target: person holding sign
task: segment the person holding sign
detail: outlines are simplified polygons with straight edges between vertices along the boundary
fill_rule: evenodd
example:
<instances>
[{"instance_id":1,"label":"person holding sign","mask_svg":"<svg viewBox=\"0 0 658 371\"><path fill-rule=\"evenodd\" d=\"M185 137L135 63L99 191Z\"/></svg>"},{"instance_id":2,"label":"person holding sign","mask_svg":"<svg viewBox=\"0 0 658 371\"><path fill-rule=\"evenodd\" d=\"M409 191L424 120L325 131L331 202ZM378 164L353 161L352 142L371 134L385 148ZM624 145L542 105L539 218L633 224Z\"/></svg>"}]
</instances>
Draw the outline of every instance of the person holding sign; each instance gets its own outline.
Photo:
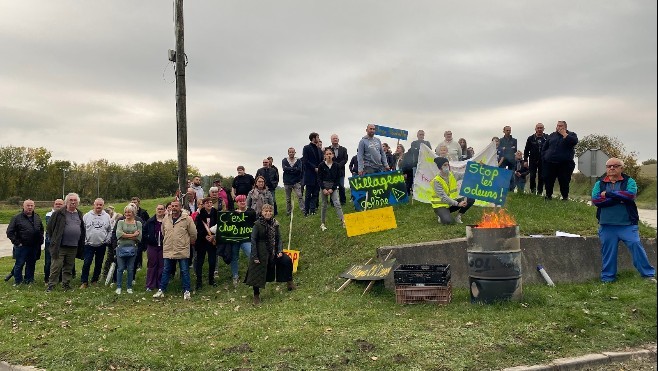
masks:
<instances>
[{"instance_id":1,"label":"person holding sign","mask_svg":"<svg viewBox=\"0 0 658 371\"><path fill-rule=\"evenodd\" d=\"M434 193L430 200L439 223L444 224L462 223L462 215L474 204L475 200L471 198L459 197L459 190L457 184L457 180L463 178L463 174L456 174L451 171L448 159L443 157L438 157L433 160L440 171L435 178L430 182ZM458 211L457 216L453 219L451 214L455 211Z\"/></svg>"},{"instance_id":2,"label":"person holding sign","mask_svg":"<svg viewBox=\"0 0 658 371\"><path fill-rule=\"evenodd\" d=\"M251 243L249 239L245 241L237 242L231 244L232 251L230 267L234 286L237 286L239 279L239 253L241 249L246 257L251 257ZM256 214L253 209L248 209L246 203L246 197L243 195L239 195L236 199L237 206L235 212L245 214L245 218L244 219L252 221L256 219Z\"/></svg>"},{"instance_id":3,"label":"person holding sign","mask_svg":"<svg viewBox=\"0 0 658 371\"><path fill-rule=\"evenodd\" d=\"M323 231L327 229L325 225L327 204L328 202L327 198L329 198L336 210L336 212L344 227L345 225L342 209L339 198L338 190L340 177L340 172L339 165L333 162L334 153L332 149L329 147L324 150L324 161L318 166L318 177L321 190L321 230Z\"/></svg>"},{"instance_id":4,"label":"person holding sign","mask_svg":"<svg viewBox=\"0 0 658 371\"><path fill-rule=\"evenodd\" d=\"M252 247L250 260L246 276L244 283L253 287L254 296L253 301L254 305L260 305L260 289L265 287L266 282L287 282L287 287L289 291L294 290L296 287L292 279L293 264L291 259L287 255L282 253L283 247L278 220L273 218L273 205L265 204L262 208L261 214L254 225L251 237L251 243Z\"/></svg>"}]
</instances>

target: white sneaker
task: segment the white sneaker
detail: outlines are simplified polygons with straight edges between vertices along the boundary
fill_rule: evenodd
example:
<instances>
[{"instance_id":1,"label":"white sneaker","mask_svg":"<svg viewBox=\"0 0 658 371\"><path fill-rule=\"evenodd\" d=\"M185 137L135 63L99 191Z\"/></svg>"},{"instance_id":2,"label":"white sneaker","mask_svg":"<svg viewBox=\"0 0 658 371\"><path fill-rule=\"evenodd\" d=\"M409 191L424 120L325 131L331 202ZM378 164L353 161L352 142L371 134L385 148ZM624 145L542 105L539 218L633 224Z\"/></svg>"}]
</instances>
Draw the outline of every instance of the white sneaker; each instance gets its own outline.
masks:
<instances>
[{"instance_id":1,"label":"white sneaker","mask_svg":"<svg viewBox=\"0 0 658 371\"><path fill-rule=\"evenodd\" d=\"M461 214L458 214L455 218L455 222L459 224L463 224L461 216Z\"/></svg>"},{"instance_id":2,"label":"white sneaker","mask_svg":"<svg viewBox=\"0 0 658 371\"><path fill-rule=\"evenodd\" d=\"M133 294L133 290L130 288L125 291L129 294Z\"/></svg>"},{"instance_id":3,"label":"white sneaker","mask_svg":"<svg viewBox=\"0 0 658 371\"><path fill-rule=\"evenodd\" d=\"M185 291L183 296L184 300L189 300L191 299L191 295L190 291Z\"/></svg>"},{"instance_id":4,"label":"white sneaker","mask_svg":"<svg viewBox=\"0 0 658 371\"><path fill-rule=\"evenodd\" d=\"M322 231L328 230L327 229L327 227L323 224L322 223L320 227Z\"/></svg>"},{"instance_id":5,"label":"white sneaker","mask_svg":"<svg viewBox=\"0 0 658 371\"><path fill-rule=\"evenodd\" d=\"M122 290L121 288L117 288L115 291L116 294L119 295L121 294Z\"/></svg>"},{"instance_id":6,"label":"white sneaker","mask_svg":"<svg viewBox=\"0 0 658 371\"><path fill-rule=\"evenodd\" d=\"M163 298L165 295L163 291L162 290L158 290L153 296L153 298Z\"/></svg>"}]
</instances>

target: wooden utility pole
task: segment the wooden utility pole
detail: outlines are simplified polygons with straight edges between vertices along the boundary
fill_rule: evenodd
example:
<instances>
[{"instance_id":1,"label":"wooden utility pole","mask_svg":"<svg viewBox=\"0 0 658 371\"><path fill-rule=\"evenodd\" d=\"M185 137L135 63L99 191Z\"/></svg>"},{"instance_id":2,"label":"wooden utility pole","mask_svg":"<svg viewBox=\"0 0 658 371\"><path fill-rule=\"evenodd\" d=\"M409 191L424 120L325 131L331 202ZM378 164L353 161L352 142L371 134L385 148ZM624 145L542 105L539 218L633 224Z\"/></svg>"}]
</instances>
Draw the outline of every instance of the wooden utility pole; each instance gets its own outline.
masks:
<instances>
[{"instance_id":1,"label":"wooden utility pole","mask_svg":"<svg viewBox=\"0 0 658 371\"><path fill-rule=\"evenodd\" d=\"M182 195L187 191L187 133L186 110L186 95L185 72L186 58L184 50L184 32L183 9L183 0L175 0L175 27L176 49L175 59L176 85L176 109L177 131L178 176L178 186Z\"/></svg>"}]
</instances>

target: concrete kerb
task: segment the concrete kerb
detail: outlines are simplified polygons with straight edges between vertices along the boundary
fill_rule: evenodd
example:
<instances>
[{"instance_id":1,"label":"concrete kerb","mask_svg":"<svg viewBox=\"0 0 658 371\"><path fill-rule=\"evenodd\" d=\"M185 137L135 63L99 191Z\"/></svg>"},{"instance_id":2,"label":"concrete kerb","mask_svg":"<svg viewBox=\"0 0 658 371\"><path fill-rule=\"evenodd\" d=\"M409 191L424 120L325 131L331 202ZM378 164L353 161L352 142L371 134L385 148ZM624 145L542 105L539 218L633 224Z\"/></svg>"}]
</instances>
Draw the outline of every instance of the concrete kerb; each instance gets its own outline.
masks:
<instances>
[{"instance_id":1,"label":"concrete kerb","mask_svg":"<svg viewBox=\"0 0 658 371\"><path fill-rule=\"evenodd\" d=\"M0 361L0 371L45 371L45 369L41 369L31 366L22 366L12 365L4 361Z\"/></svg>"},{"instance_id":2,"label":"concrete kerb","mask_svg":"<svg viewBox=\"0 0 658 371\"><path fill-rule=\"evenodd\" d=\"M517 366L503 369L503 371L536 371L543 370L558 371L577 370L589 367L615 362L622 362L634 359L644 358L649 359L656 360L656 343L645 346L643 349L639 349L632 351L593 353L577 357L559 358L548 364L535 365L531 366Z\"/></svg>"}]
</instances>

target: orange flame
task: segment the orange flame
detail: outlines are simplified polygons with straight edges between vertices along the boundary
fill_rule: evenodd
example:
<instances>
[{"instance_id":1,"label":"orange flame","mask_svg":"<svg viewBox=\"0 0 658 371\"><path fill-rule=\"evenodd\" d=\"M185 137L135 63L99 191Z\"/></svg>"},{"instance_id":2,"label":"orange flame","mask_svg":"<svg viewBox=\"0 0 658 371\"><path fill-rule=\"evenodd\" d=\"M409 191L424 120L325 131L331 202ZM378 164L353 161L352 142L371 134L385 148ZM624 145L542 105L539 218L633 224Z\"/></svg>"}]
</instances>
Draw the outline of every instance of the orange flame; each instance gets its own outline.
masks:
<instances>
[{"instance_id":1,"label":"orange flame","mask_svg":"<svg viewBox=\"0 0 658 371\"><path fill-rule=\"evenodd\" d=\"M516 226L516 222L513 217L509 214L502 208L496 208L491 212L484 212L481 221L477 225L478 228L502 228Z\"/></svg>"}]
</instances>

